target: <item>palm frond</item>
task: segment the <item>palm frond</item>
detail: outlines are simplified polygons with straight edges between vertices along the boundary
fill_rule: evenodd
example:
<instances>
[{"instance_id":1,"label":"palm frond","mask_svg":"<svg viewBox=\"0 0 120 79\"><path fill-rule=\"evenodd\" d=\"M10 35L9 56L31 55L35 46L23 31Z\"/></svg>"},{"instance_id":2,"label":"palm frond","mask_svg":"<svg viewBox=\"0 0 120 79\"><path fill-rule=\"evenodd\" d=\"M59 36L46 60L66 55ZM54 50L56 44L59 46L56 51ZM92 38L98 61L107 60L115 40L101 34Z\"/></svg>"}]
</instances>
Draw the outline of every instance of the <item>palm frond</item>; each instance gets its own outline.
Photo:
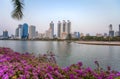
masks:
<instances>
[{"instance_id":1,"label":"palm frond","mask_svg":"<svg viewBox=\"0 0 120 79\"><path fill-rule=\"evenodd\" d=\"M14 6L14 10L12 12L12 17L19 20L23 18L23 7L24 5L23 0L12 0Z\"/></svg>"}]
</instances>

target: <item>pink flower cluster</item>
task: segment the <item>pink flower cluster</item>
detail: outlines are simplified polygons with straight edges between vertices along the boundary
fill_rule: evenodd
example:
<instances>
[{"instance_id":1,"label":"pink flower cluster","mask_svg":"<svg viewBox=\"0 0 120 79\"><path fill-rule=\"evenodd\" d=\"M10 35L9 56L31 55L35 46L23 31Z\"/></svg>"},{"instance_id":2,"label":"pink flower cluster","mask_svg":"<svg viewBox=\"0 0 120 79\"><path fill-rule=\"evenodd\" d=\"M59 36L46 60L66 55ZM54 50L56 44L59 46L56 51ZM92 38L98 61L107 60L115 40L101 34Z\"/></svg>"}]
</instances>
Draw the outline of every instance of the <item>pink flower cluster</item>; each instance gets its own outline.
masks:
<instances>
[{"instance_id":1,"label":"pink flower cluster","mask_svg":"<svg viewBox=\"0 0 120 79\"><path fill-rule=\"evenodd\" d=\"M0 48L0 79L120 79L120 72L112 71L109 66L107 70L102 70L99 66L99 64L96 60L95 63L97 67L98 68L94 69L94 70L89 67L86 68L82 66L82 62L78 62L77 64L74 64L68 67L64 68L59 67L55 62L55 59L53 54L52 53L43 55L38 56L40 57L36 57L32 54L26 53L25 54L21 54L17 52L15 52L9 48Z\"/></svg>"}]
</instances>

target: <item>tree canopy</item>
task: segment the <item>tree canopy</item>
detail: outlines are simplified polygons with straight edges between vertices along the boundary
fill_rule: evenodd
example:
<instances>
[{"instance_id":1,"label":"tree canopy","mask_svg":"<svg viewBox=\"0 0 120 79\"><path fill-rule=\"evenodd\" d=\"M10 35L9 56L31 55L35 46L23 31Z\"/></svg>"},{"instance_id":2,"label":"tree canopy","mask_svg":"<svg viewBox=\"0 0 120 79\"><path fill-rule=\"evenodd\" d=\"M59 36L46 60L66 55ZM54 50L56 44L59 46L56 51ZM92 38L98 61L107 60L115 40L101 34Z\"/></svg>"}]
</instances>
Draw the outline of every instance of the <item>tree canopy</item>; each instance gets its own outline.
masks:
<instances>
[{"instance_id":1,"label":"tree canopy","mask_svg":"<svg viewBox=\"0 0 120 79\"><path fill-rule=\"evenodd\" d=\"M12 0L12 1L14 8L12 12L12 16L14 19L21 20L23 17L23 7L24 9L23 5L24 7L24 2L23 1L25 0Z\"/></svg>"}]
</instances>

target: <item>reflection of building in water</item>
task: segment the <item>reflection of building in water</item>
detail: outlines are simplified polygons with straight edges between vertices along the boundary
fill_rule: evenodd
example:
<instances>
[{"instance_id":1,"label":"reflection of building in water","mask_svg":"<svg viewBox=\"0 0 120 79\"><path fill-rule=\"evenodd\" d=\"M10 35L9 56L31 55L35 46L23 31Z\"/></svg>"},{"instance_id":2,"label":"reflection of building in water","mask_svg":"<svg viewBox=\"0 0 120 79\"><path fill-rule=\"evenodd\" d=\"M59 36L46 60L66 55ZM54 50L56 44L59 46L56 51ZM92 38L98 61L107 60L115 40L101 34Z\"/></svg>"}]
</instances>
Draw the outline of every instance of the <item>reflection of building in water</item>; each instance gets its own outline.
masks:
<instances>
[{"instance_id":1,"label":"reflection of building in water","mask_svg":"<svg viewBox=\"0 0 120 79\"><path fill-rule=\"evenodd\" d=\"M113 52L114 51L114 47L111 46L108 46L108 52L107 53L106 61L104 61L107 64L107 66L111 66L113 68L114 67L114 64L112 62L114 62L114 60L116 60L116 59L114 59L114 52ZM111 61L113 61L111 62Z\"/></svg>"},{"instance_id":2,"label":"reflection of building in water","mask_svg":"<svg viewBox=\"0 0 120 79\"><path fill-rule=\"evenodd\" d=\"M56 47L56 53L55 53L57 57L55 58L59 61L56 62L62 67L64 67L70 65L71 62L70 61L71 51L72 53L71 49L72 51L71 46L71 44L66 42L57 42ZM59 53L58 54L58 52L59 52Z\"/></svg>"}]
</instances>

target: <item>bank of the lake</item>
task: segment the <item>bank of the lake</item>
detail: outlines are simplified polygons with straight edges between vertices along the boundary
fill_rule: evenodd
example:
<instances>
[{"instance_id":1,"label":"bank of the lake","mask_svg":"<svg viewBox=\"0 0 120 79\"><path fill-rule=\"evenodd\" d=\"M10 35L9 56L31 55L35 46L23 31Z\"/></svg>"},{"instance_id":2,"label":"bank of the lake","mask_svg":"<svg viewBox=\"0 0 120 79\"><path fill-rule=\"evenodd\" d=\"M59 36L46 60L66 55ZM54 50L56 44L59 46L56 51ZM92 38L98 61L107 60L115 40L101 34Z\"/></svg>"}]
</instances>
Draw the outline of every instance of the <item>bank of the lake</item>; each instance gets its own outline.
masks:
<instances>
[{"instance_id":1,"label":"bank of the lake","mask_svg":"<svg viewBox=\"0 0 120 79\"><path fill-rule=\"evenodd\" d=\"M74 42L80 44L84 44L97 45L109 45L120 46L120 42L116 41L117 42L109 41L76 41Z\"/></svg>"}]
</instances>

